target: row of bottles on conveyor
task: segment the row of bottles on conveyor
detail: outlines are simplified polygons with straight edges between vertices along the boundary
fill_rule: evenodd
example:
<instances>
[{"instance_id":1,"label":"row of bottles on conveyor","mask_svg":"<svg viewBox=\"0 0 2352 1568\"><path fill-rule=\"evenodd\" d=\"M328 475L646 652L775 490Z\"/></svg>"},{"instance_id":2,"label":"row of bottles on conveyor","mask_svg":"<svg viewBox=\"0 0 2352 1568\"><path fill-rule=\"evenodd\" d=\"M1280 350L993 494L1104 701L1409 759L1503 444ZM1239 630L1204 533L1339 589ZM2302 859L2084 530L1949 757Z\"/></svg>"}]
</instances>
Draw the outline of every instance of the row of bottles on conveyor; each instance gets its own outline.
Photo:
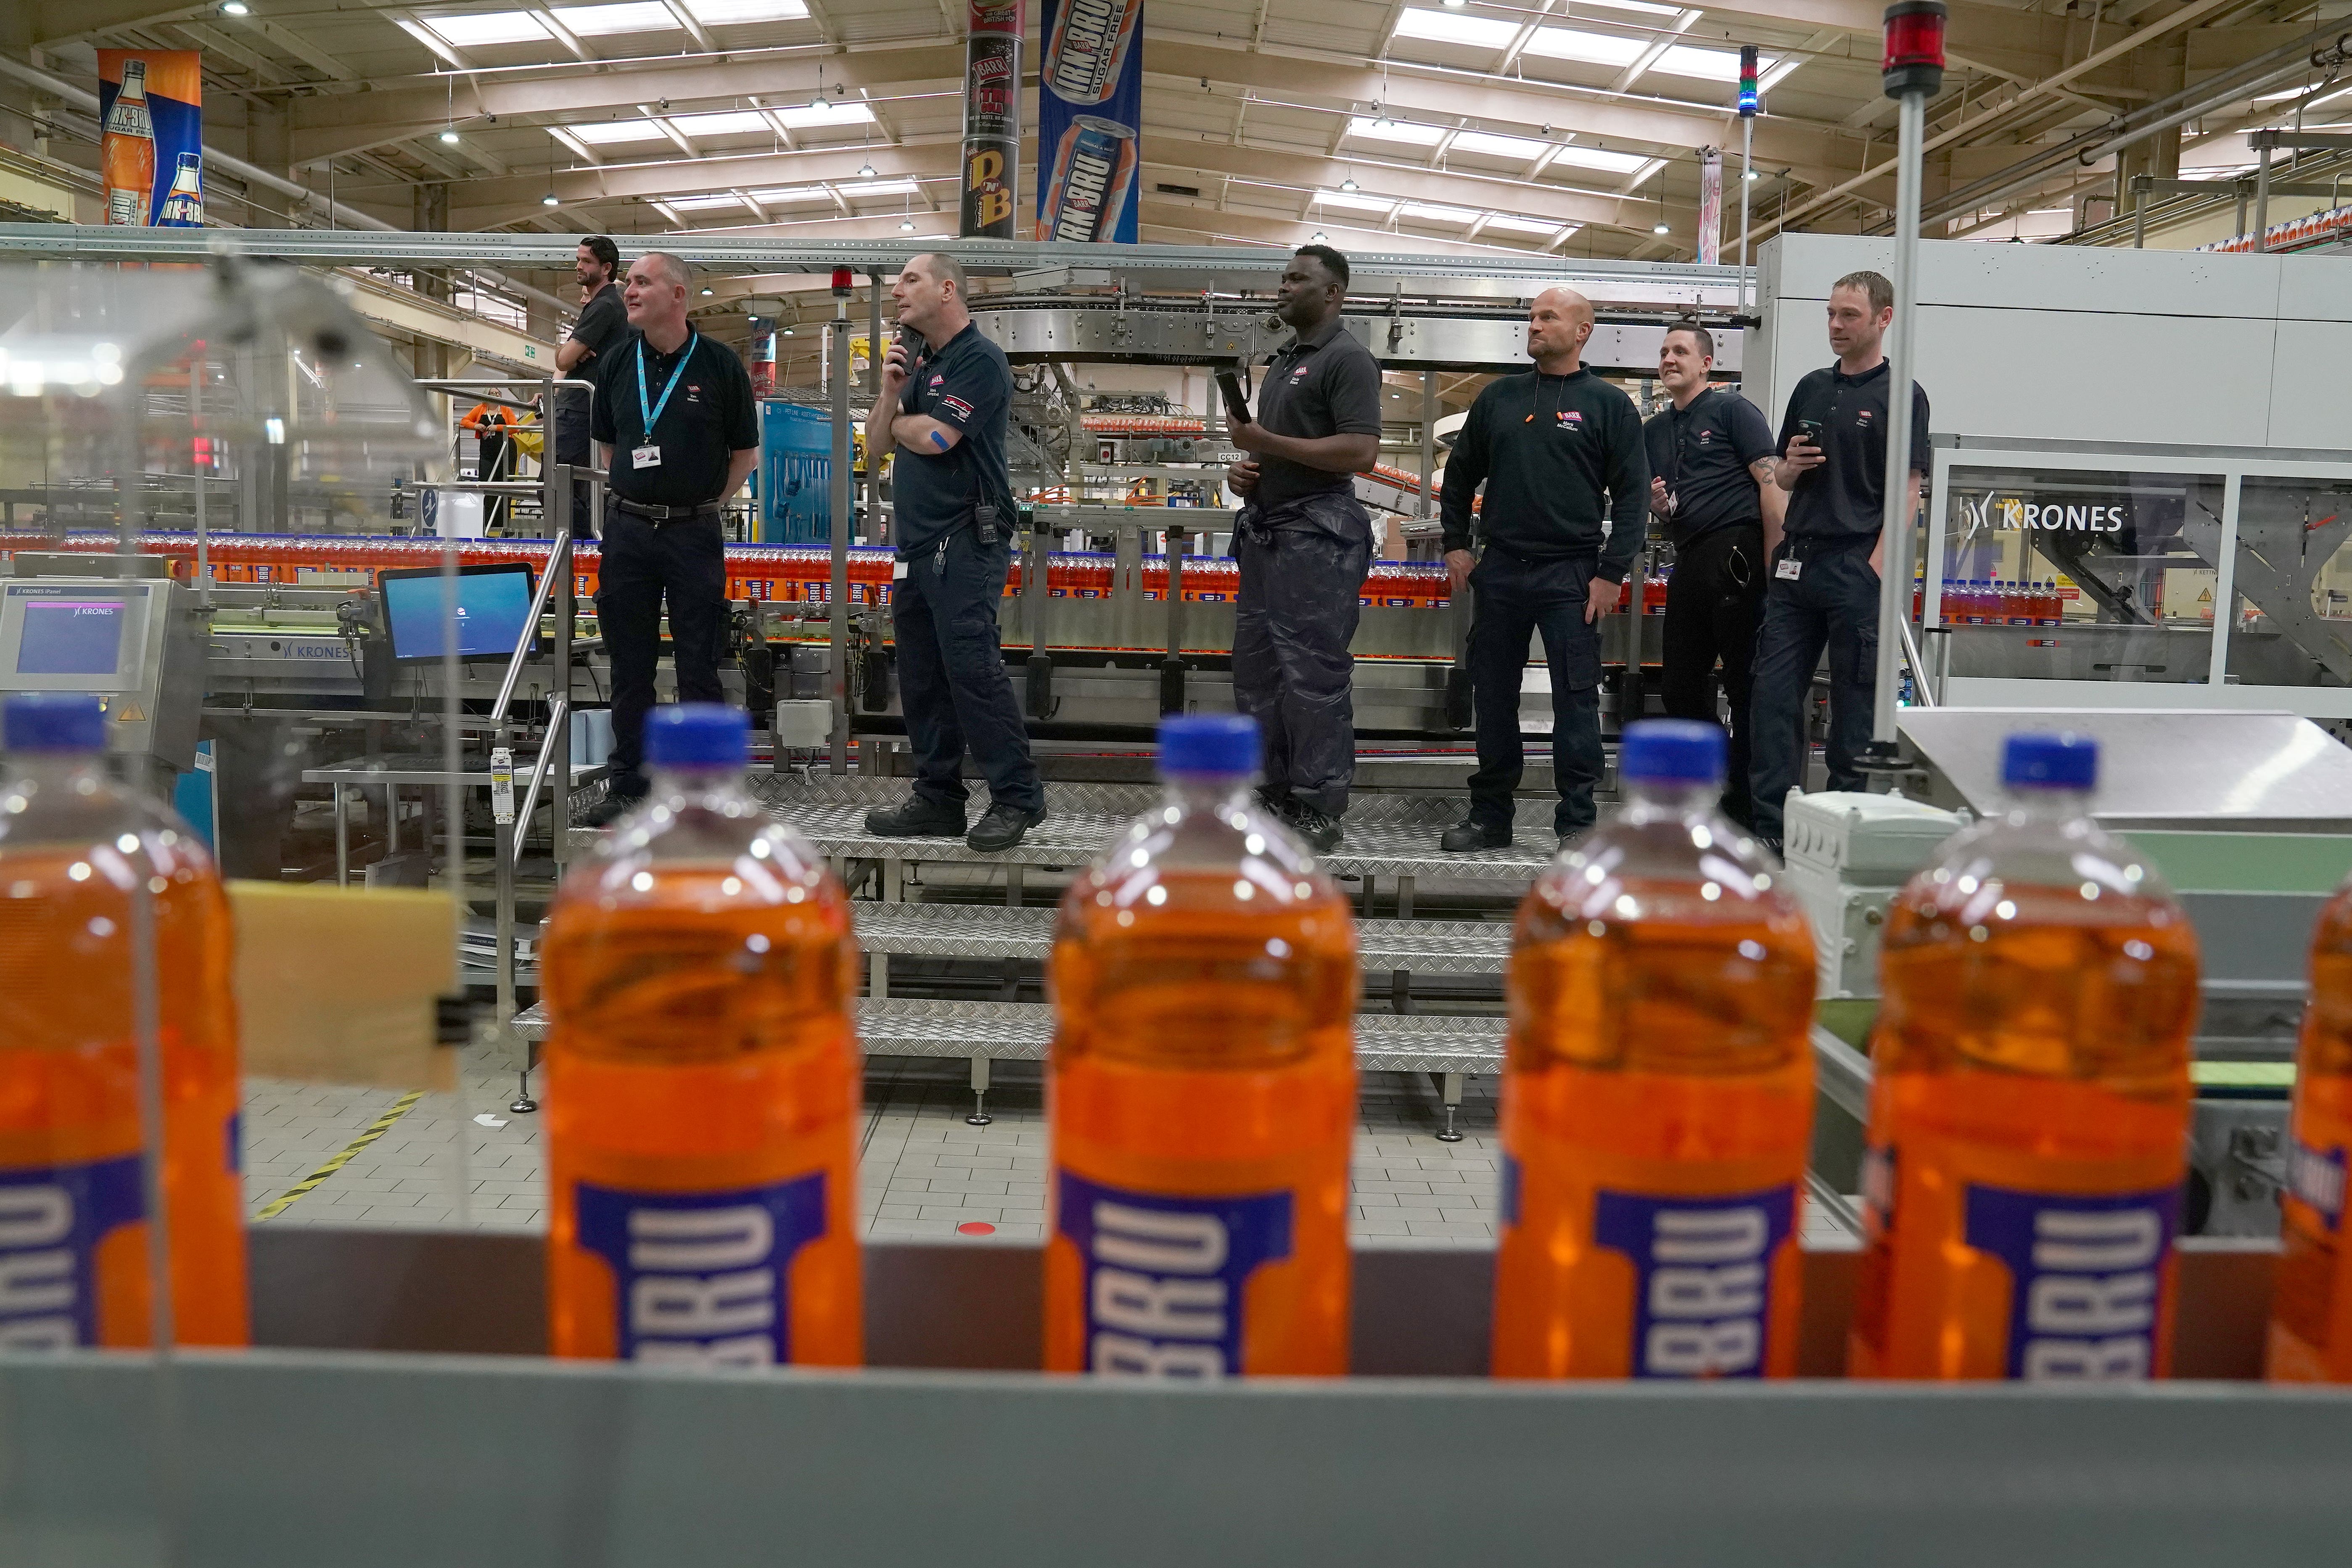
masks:
<instances>
[{"instance_id":1,"label":"row of bottles on conveyor","mask_svg":"<svg viewBox=\"0 0 2352 1568\"><path fill-rule=\"evenodd\" d=\"M2053 581L1983 580L1949 580L1944 584L1941 604L1942 623L1953 626L2055 626L2063 622L2066 601L2063 585Z\"/></svg>"},{"instance_id":2,"label":"row of bottles on conveyor","mask_svg":"<svg viewBox=\"0 0 2352 1568\"><path fill-rule=\"evenodd\" d=\"M2011 807L1954 836L1897 896L1887 926L1865 1144L1866 1235L1848 1343L1850 1373L1891 1378L2110 1381L2164 1375L2169 1358L2200 963L2193 930L2152 868L2090 818L2097 747L2076 735L2017 734L2001 762ZM855 1132L860 1105L855 910L820 852L743 793L747 715L695 705L659 709L647 728L654 796L560 886L545 946L551 1340L558 1353L711 1365L862 1360ZM1492 1369L1510 1377L1751 1377L1795 1371L1803 1281L1800 1242L1811 1136L1813 936L1755 844L1717 813L1725 745L1716 727L1667 721L1628 729L1615 816L1542 871L1519 908L1508 971ZM1059 1371L1185 1378L1344 1372L1349 1356L1349 1158L1358 1107L1352 1025L1360 983L1348 899L1252 793L1260 742L1247 718L1192 715L1162 725L1163 800L1071 883L1048 966L1057 1025L1049 1067L1050 1237L1044 1255L1044 1362ZM247 1337L229 925L218 879L200 844L164 805L109 782L94 699L12 696L0 721L10 771L0 804L0 1345L143 1343L153 1262L168 1262L178 1339L234 1345ZM2352 889L2322 914L2298 1084L2269 1366L2274 1378L2352 1381L2352 1258L2339 1244L2352 1082ZM159 1007L154 1064L142 1064L130 1018L135 949L152 940ZM142 1115L141 1069L161 1065L161 1121ZM164 1258L146 1227L159 1196L172 1217ZM156 1124L165 1147L152 1181L142 1158Z\"/></svg>"}]
</instances>

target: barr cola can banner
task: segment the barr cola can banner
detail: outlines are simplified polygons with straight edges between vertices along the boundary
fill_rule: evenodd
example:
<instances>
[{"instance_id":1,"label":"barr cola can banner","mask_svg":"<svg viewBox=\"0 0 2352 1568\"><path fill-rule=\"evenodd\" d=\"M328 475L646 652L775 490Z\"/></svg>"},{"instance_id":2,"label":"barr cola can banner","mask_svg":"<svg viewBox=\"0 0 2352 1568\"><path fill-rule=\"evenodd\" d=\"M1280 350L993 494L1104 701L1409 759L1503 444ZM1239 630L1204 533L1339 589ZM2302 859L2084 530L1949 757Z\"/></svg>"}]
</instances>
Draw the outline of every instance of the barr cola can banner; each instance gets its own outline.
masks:
<instances>
[{"instance_id":1,"label":"barr cola can banner","mask_svg":"<svg viewBox=\"0 0 2352 1568\"><path fill-rule=\"evenodd\" d=\"M961 237L1013 238L1016 237L1017 163L1019 154L1024 8L1021 0L971 0L968 12L962 185L958 232Z\"/></svg>"},{"instance_id":2,"label":"barr cola can banner","mask_svg":"<svg viewBox=\"0 0 2352 1568\"><path fill-rule=\"evenodd\" d=\"M102 180L108 225L203 226L202 138L200 55L197 51L99 49Z\"/></svg>"},{"instance_id":3,"label":"barr cola can banner","mask_svg":"<svg viewBox=\"0 0 2352 1568\"><path fill-rule=\"evenodd\" d=\"M1045 0L1039 73L1039 180L1036 237L1041 240L1136 242L1138 236L1139 134L1140 121L1143 0Z\"/></svg>"}]
</instances>

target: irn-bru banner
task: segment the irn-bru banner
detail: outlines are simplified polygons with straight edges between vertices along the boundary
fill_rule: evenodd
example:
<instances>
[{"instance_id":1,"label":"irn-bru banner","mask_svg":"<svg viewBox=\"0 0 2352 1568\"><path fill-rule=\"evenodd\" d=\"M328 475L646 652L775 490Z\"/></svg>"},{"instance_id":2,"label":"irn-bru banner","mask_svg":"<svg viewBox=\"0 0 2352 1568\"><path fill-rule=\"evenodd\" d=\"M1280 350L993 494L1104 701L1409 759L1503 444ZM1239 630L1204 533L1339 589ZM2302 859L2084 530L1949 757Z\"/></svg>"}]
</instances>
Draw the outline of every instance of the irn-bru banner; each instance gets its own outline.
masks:
<instances>
[{"instance_id":1,"label":"irn-bru banner","mask_svg":"<svg viewBox=\"0 0 2352 1568\"><path fill-rule=\"evenodd\" d=\"M1045 0L1039 68L1039 180L1036 237L1041 240L1137 242L1143 0Z\"/></svg>"},{"instance_id":2,"label":"irn-bru banner","mask_svg":"<svg viewBox=\"0 0 2352 1568\"><path fill-rule=\"evenodd\" d=\"M99 58L102 169L108 224L141 226L202 226L203 215L200 54L195 51L100 49Z\"/></svg>"}]
</instances>

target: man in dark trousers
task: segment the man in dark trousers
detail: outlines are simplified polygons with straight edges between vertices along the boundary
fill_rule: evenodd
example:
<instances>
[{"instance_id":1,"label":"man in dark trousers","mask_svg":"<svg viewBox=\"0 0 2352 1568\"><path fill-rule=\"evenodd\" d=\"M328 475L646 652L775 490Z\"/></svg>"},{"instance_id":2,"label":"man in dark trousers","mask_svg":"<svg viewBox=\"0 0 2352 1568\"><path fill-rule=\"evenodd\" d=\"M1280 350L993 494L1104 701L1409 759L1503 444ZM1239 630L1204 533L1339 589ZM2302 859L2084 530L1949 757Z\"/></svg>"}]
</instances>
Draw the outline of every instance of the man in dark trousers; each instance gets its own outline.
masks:
<instances>
[{"instance_id":1,"label":"man in dark trousers","mask_svg":"<svg viewBox=\"0 0 2352 1568\"><path fill-rule=\"evenodd\" d=\"M1004 664L997 616L1010 563L1016 514L1005 449L1013 384L1006 355L973 325L966 304L967 275L954 258L934 253L910 258L892 289L901 334L883 360L883 375L866 430L869 464L892 453L895 557L892 608L899 689L916 769L914 792L901 805L868 814L867 831L884 837L962 837L972 849L993 853L1015 847L1045 815L1042 784ZM990 805L967 832L962 759L968 746L989 787Z\"/></svg>"},{"instance_id":2,"label":"man in dark trousers","mask_svg":"<svg viewBox=\"0 0 2352 1568\"><path fill-rule=\"evenodd\" d=\"M1719 659L1729 711L1728 771L1721 806L1733 822L1752 827L1748 774L1752 666L1769 552L1777 545L1787 495L1776 485L1772 431L1762 412L1745 397L1708 384L1714 346L1711 333L1695 322L1670 327L1662 342L1659 379L1674 403L1644 424L1653 512L1667 527L1675 552L1664 617L1662 698L1669 716L1709 722L1718 721L1714 674Z\"/></svg>"},{"instance_id":3,"label":"man in dark trousers","mask_svg":"<svg viewBox=\"0 0 2352 1568\"><path fill-rule=\"evenodd\" d=\"M1597 818L1593 795L1607 765L1598 721L1601 665L1598 619L1615 606L1645 531L1650 483L1639 415L1629 396L1581 366L1580 354L1595 326L1591 302L1572 289L1554 288L1538 296L1529 311L1528 347L1536 370L1491 382L1475 400L1445 466L1440 500L1445 559L1455 593L1466 583L1475 594L1468 652L1479 765L1471 777L1469 817L1444 832L1440 847L1452 853L1499 847L1511 844L1516 790L1525 769L1518 704L1531 635L1540 631L1550 672L1558 837L1564 850ZM1479 521L1486 551L1474 559L1472 499L1482 483L1486 487Z\"/></svg>"},{"instance_id":4,"label":"man in dark trousers","mask_svg":"<svg viewBox=\"0 0 2352 1568\"><path fill-rule=\"evenodd\" d=\"M689 702L724 701L719 671L728 617L721 508L749 475L758 458L757 411L747 370L733 351L699 334L687 320L694 277L688 263L656 251L633 263L622 292L632 336L602 356L592 430L614 501L602 545L597 601L599 626L611 658L614 739L606 798L587 815L587 825L602 826L642 799L649 786L642 770L644 723L656 697L655 679L665 598L679 700Z\"/></svg>"},{"instance_id":5,"label":"man in dark trousers","mask_svg":"<svg viewBox=\"0 0 2352 1568\"><path fill-rule=\"evenodd\" d=\"M1838 363L1806 374L1791 394L1780 435L1776 483L1788 496L1784 537L1772 560L1754 668L1752 780L1755 832L1777 853L1782 841L1784 796L1802 782L1807 748L1802 715L1813 676L1826 644L1831 684L1828 788L1859 791L1866 781L1856 762L1871 733L1879 625L1889 370L1881 343L1893 317L1892 284L1876 272L1861 271L1838 279L1828 295L1828 334ZM1930 465L1928 399L1914 383L1906 520L1916 517L1919 480Z\"/></svg>"},{"instance_id":6,"label":"man in dark trousers","mask_svg":"<svg viewBox=\"0 0 2352 1568\"><path fill-rule=\"evenodd\" d=\"M1379 364L1340 320L1350 271L1345 257L1325 245L1309 245L1295 253L1277 288L1277 314L1297 335L1266 367L1255 394L1255 420L1232 424L1229 439L1249 456L1228 469L1227 487L1244 500L1234 530L1239 580L1232 670L1236 707L1259 721L1264 746L1264 799L1300 837L1323 853L1338 847L1355 765L1351 644L1373 543L1370 514L1354 494L1351 475L1376 461L1381 425Z\"/></svg>"},{"instance_id":7,"label":"man in dark trousers","mask_svg":"<svg viewBox=\"0 0 2352 1568\"><path fill-rule=\"evenodd\" d=\"M607 236L590 236L579 242L574 270L582 291L583 307L569 339L557 350L556 363L560 375L567 379L596 381L602 369L601 357L625 338L629 326L618 280L618 248ZM591 461L592 395L586 389L563 388L557 391L552 460L585 468ZM584 478L573 481L572 526L576 538L595 536L588 510L589 487Z\"/></svg>"}]
</instances>

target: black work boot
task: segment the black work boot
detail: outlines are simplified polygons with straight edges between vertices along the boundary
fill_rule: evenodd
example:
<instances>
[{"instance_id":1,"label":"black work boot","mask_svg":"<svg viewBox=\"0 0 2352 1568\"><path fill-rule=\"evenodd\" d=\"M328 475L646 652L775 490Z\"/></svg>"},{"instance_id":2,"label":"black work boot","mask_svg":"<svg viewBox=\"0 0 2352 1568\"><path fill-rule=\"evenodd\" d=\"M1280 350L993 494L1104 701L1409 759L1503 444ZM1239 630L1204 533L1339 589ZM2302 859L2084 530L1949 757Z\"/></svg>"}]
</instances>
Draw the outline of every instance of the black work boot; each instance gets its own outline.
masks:
<instances>
[{"instance_id":1,"label":"black work boot","mask_svg":"<svg viewBox=\"0 0 2352 1568\"><path fill-rule=\"evenodd\" d=\"M912 795L897 807L876 809L868 813L864 823L867 832L878 837L955 837L964 834L966 819L962 805L940 803Z\"/></svg>"},{"instance_id":2,"label":"black work boot","mask_svg":"<svg viewBox=\"0 0 2352 1568\"><path fill-rule=\"evenodd\" d=\"M1282 818L1290 830L1318 853L1328 853L1339 846L1343 838L1343 831L1339 820L1294 795L1286 802L1282 811Z\"/></svg>"},{"instance_id":3,"label":"black work boot","mask_svg":"<svg viewBox=\"0 0 2352 1568\"><path fill-rule=\"evenodd\" d=\"M1446 853L1468 853L1481 850L1510 847L1513 842L1512 829L1507 826L1491 826L1475 818L1468 818L1444 830L1440 841L1440 848Z\"/></svg>"},{"instance_id":4,"label":"black work boot","mask_svg":"<svg viewBox=\"0 0 2352 1568\"><path fill-rule=\"evenodd\" d=\"M600 829L607 827L622 816L642 805L646 798L645 795L616 795L609 793L580 814L573 826Z\"/></svg>"},{"instance_id":5,"label":"black work boot","mask_svg":"<svg viewBox=\"0 0 2352 1568\"><path fill-rule=\"evenodd\" d=\"M992 853L1005 850L1021 844L1028 828L1043 821L1046 814L1042 808L1033 811L1003 804L993 804L964 837L968 847L976 851Z\"/></svg>"}]
</instances>

